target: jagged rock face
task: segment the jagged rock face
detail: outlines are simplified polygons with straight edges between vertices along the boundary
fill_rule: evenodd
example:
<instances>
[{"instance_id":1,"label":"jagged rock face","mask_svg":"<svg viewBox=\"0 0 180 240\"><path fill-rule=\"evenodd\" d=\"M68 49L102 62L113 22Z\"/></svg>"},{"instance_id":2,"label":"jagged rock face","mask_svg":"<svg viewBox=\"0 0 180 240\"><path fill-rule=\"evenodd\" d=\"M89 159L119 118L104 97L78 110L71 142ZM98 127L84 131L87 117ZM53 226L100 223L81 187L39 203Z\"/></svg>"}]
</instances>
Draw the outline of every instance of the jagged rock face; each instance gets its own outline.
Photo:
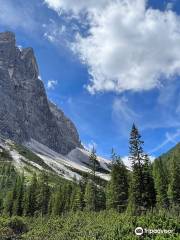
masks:
<instances>
[{"instance_id":1,"label":"jagged rock face","mask_svg":"<svg viewBox=\"0 0 180 240\"><path fill-rule=\"evenodd\" d=\"M66 154L76 147L81 147L81 145L77 131L74 125L55 105L48 101L43 83L38 77L39 75L37 63L32 48L20 49L16 47L14 34L9 32L5 33L0 33L0 134L7 138L9 138L19 143L23 143L28 141L32 138L54 150L62 154Z\"/></svg>"}]
</instances>

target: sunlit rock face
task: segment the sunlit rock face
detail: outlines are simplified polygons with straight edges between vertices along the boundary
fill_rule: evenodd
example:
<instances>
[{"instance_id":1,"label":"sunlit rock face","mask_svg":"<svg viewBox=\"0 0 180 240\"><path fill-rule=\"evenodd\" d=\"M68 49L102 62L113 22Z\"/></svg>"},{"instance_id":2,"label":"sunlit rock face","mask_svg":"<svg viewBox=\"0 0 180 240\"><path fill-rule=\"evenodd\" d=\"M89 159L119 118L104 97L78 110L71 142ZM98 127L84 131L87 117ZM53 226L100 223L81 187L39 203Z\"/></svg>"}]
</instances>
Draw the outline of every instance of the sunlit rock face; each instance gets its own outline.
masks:
<instances>
[{"instance_id":1,"label":"sunlit rock face","mask_svg":"<svg viewBox=\"0 0 180 240\"><path fill-rule=\"evenodd\" d=\"M76 147L81 147L81 145L77 131L73 123L66 117L62 111L57 108L54 104L48 101L43 82L38 78L39 74L37 62L32 48L19 49L16 45L15 36L12 32L6 32L4 33L0 33L0 134L5 137L13 140L19 143L27 142L33 139L62 154L66 154Z\"/></svg>"}]
</instances>

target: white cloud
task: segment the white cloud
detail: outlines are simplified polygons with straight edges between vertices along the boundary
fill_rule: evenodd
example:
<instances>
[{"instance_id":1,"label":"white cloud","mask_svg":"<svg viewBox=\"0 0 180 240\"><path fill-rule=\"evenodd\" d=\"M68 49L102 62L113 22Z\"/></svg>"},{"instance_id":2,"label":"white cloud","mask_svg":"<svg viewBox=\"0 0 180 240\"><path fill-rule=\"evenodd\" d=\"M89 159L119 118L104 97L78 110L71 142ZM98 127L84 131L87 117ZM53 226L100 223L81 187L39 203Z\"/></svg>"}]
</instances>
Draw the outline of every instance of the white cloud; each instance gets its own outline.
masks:
<instances>
[{"instance_id":1,"label":"white cloud","mask_svg":"<svg viewBox=\"0 0 180 240\"><path fill-rule=\"evenodd\" d=\"M54 90L56 85L58 84L57 80L49 80L47 84L47 88L50 89Z\"/></svg>"},{"instance_id":2,"label":"white cloud","mask_svg":"<svg viewBox=\"0 0 180 240\"><path fill-rule=\"evenodd\" d=\"M43 24L42 26L45 32L44 35L44 37L48 40L53 43L57 43L61 38L61 42L63 39L63 35L67 34L66 33L66 27L64 25L60 25L56 23L53 19L49 19L49 22L47 24Z\"/></svg>"},{"instance_id":3,"label":"white cloud","mask_svg":"<svg viewBox=\"0 0 180 240\"><path fill-rule=\"evenodd\" d=\"M119 98L115 98L113 104L113 113L117 116L118 114L118 122L122 117L121 121L122 120L126 122L131 124L136 121L139 117L139 114L138 114L129 107L127 98L123 97Z\"/></svg>"},{"instance_id":4,"label":"white cloud","mask_svg":"<svg viewBox=\"0 0 180 240\"><path fill-rule=\"evenodd\" d=\"M120 131L121 136L125 137L125 138L129 137L129 132L131 128L133 123L139 123L140 118L140 114L135 112L128 101L128 99L124 97L118 97L120 98L115 98L112 105L112 118L115 123L117 127L117 130Z\"/></svg>"},{"instance_id":5,"label":"white cloud","mask_svg":"<svg viewBox=\"0 0 180 240\"><path fill-rule=\"evenodd\" d=\"M136 91L149 90L159 86L164 83L162 79L170 80L173 75L180 75L180 18L177 14L170 10L163 11L147 8L145 0L116 0L92 1L54 0L46 0L50 7L59 12L61 8L65 11L71 11L76 14L85 9L89 14L86 21L89 21L90 27L87 35L83 36L79 33L76 38L76 42L72 45L73 50L78 54L82 62L87 64L91 78L91 82L87 89L92 93L100 91L111 91L120 92L128 90ZM81 18L81 13L78 17Z\"/></svg>"},{"instance_id":6,"label":"white cloud","mask_svg":"<svg viewBox=\"0 0 180 240\"><path fill-rule=\"evenodd\" d=\"M75 13L76 14L80 13L82 11L96 11L97 9L101 9L105 7L108 3L112 2L112 0L98 0L100 1L94 0L44 0L44 1L49 7L53 9L59 13L63 12L61 11L63 10L67 11L71 11Z\"/></svg>"},{"instance_id":7,"label":"white cloud","mask_svg":"<svg viewBox=\"0 0 180 240\"><path fill-rule=\"evenodd\" d=\"M178 128L174 134L170 134L168 131L165 136L165 140L155 148L150 151L152 153L154 153L166 146L166 145L170 143L177 144L178 142L178 140L180 136L180 129L179 130Z\"/></svg>"}]
</instances>

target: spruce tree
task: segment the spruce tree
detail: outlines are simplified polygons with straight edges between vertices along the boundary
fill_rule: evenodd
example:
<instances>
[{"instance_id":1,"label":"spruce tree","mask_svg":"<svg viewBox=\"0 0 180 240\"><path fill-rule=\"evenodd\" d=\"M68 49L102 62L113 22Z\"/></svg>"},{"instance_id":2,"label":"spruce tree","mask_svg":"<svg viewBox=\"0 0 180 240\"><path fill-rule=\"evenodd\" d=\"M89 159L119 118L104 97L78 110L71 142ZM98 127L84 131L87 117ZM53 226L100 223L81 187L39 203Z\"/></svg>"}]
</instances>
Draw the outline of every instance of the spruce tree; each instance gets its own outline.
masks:
<instances>
[{"instance_id":1,"label":"spruce tree","mask_svg":"<svg viewBox=\"0 0 180 240\"><path fill-rule=\"evenodd\" d=\"M99 163L97 159L96 152L95 148L93 146L91 153L89 157L90 166L92 170L93 181L95 182L96 177L96 173L98 166L99 168Z\"/></svg>"},{"instance_id":2,"label":"spruce tree","mask_svg":"<svg viewBox=\"0 0 180 240\"><path fill-rule=\"evenodd\" d=\"M112 160L113 162L111 172L111 179L109 183L108 184L106 192L106 205L108 209L115 209L120 212L124 211L126 209L128 197L128 172L126 167L120 158L120 157L115 155L115 153L113 153L112 156Z\"/></svg>"},{"instance_id":3,"label":"spruce tree","mask_svg":"<svg viewBox=\"0 0 180 240\"><path fill-rule=\"evenodd\" d=\"M129 140L130 145L129 150L130 148L130 153L129 158L131 162L132 174L130 189L130 194L129 203L132 209L135 213L139 214L145 211L150 208L154 207L155 201L155 196L154 185L151 171L150 164L148 156L144 153L143 149L143 145L144 143L141 139L141 135L140 135L138 130L134 124L133 123L132 130L130 136L130 142Z\"/></svg>"},{"instance_id":4,"label":"spruce tree","mask_svg":"<svg viewBox=\"0 0 180 240\"><path fill-rule=\"evenodd\" d=\"M132 172L131 192L131 198L130 198L132 202L131 203L134 209L138 212L143 209L143 195L144 191L143 174L143 159L144 153L143 155L143 150L142 146L144 143L141 139L141 137L138 130L134 124L133 125L132 130L130 136L130 145L129 150L130 148L130 154L129 158L131 162Z\"/></svg>"}]
</instances>

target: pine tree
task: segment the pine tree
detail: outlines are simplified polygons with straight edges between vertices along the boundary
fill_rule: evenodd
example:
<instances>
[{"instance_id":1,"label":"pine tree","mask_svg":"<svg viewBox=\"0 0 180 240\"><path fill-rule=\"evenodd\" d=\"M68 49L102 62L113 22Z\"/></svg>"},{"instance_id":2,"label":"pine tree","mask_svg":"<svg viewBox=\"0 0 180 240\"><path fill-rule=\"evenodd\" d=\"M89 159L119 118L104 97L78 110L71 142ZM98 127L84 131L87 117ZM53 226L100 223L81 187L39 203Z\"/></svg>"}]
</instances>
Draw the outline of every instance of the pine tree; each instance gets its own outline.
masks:
<instances>
[{"instance_id":1,"label":"pine tree","mask_svg":"<svg viewBox=\"0 0 180 240\"><path fill-rule=\"evenodd\" d=\"M99 163L97 159L96 152L95 148L93 146L91 153L89 157L89 160L92 171L93 181L95 182L96 177L96 173L98 166L99 168Z\"/></svg>"},{"instance_id":2,"label":"pine tree","mask_svg":"<svg viewBox=\"0 0 180 240\"><path fill-rule=\"evenodd\" d=\"M131 160L132 174L131 173L132 178L130 188L130 194L129 203L132 209L135 213L139 214L148 209L154 207L155 201L155 196L154 185L151 170L148 156L144 153L143 149L143 145L144 143L141 139L141 135L140 135L138 130L134 124L133 125L132 130L130 136L130 154L129 159Z\"/></svg>"},{"instance_id":3,"label":"pine tree","mask_svg":"<svg viewBox=\"0 0 180 240\"><path fill-rule=\"evenodd\" d=\"M133 125L130 137L130 154L129 158L131 161L132 173L131 192L131 198L130 198L132 202L131 203L134 208L138 213L142 208L143 210L143 195L144 191L143 176L143 150L142 146L144 143L141 139L141 137L138 130L134 124Z\"/></svg>"},{"instance_id":4,"label":"pine tree","mask_svg":"<svg viewBox=\"0 0 180 240\"><path fill-rule=\"evenodd\" d=\"M117 157L113 151L112 157L113 165L112 163L111 175L111 179L109 183L108 184L106 194L106 205L108 209L116 209L116 210L121 212L125 210L127 205L128 195L128 172L124 164L118 155Z\"/></svg>"}]
</instances>

